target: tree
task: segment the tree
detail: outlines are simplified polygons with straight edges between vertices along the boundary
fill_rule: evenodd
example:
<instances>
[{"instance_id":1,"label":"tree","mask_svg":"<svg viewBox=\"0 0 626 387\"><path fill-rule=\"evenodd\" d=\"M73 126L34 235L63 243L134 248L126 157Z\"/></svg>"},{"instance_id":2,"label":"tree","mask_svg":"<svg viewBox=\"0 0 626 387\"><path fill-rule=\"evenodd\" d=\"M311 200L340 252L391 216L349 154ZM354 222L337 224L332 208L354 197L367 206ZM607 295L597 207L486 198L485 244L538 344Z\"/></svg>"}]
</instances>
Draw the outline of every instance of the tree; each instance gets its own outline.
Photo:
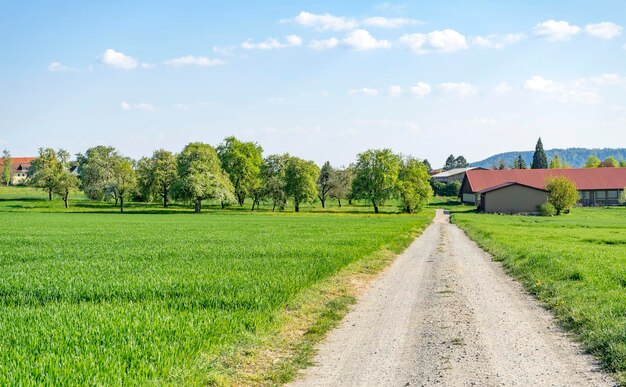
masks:
<instances>
[{"instance_id":1,"label":"tree","mask_svg":"<svg viewBox=\"0 0 626 387\"><path fill-rule=\"evenodd\" d=\"M467 161L464 157L465 156L459 155L454 161L454 168L465 168L469 167L469 163Z\"/></svg>"},{"instance_id":2,"label":"tree","mask_svg":"<svg viewBox=\"0 0 626 387\"><path fill-rule=\"evenodd\" d=\"M104 199L110 186L113 175L113 168L116 159L121 157L115 148L107 146L97 146L88 149L84 154L77 154L78 166L78 174L80 177L82 188L88 198L99 200Z\"/></svg>"},{"instance_id":3,"label":"tree","mask_svg":"<svg viewBox=\"0 0 626 387\"><path fill-rule=\"evenodd\" d=\"M299 212L299 208L300 204L306 201L313 200L317 194L317 186L316 182L319 175L320 170L313 161L306 161L297 157L290 157L285 168L285 191L286 195L294 199L295 212Z\"/></svg>"},{"instance_id":4,"label":"tree","mask_svg":"<svg viewBox=\"0 0 626 387\"><path fill-rule=\"evenodd\" d=\"M48 199L52 201L52 197L57 175L62 169L59 164L59 159L55 150L50 148L39 148L39 156L32 161L28 172L29 182L31 185L44 190L48 193Z\"/></svg>"},{"instance_id":5,"label":"tree","mask_svg":"<svg viewBox=\"0 0 626 387\"><path fill-rule=\"evenodd\" d=\"M518 154L517 158L515 160L512 165L513 169L526 169L527 167L526 163L521 154Z\"/></svg>"},{"instance_id":6,"label":"tree","mask_svg":"<svg viewBox=\"0 0 626 387\"><path fill-rule=\"evenodd\" d=\"M499 159L492 167L492 169L499 170L503 170L507 169L506 163L504 159Z\"/></svg>"},{"instance_id":7,"label":"tree","mask_svg":"<svg viewBox=\"0 0 626 387\"><path fill-rule=\"evenodd\" d=\"M173 193L176 198L194 203L194 211L197 213L201 212L201 204L203 200L212 199L217 199L223 201L227 201L234 197L234 188L228 177L221 168L219 158L214 148L207 144L198 142L188 144L177 157L177 168L178 178L173 187Z\"/></svg>"},{"instance_id":8,"label":"tree","mask_svg":"<svg viewBox=\"0 0 626 387\"><path fill-rule=\"evenodd\" d=\"M328 161L325 162L320 170L320 173L317 180L318 196L321 202L323 208L325 208L326 199L333 187L333 184L335 184L335 171L332 167Z\"/></svg>"},{"instance_id":9,"label":"tree","mask_svg":"<svg viewBox=\"0 0 626 387\"><path fill-rule=\"evenodd\" d=\"M455 168L455 158L453 154L449 155L445 162L443 169L445 171Z\"/></svg>"},{"instance_id":10,"label":"tree","mask_svg":"<svg viewBox=\"0 0 626 387\"><path fill-rule=\"evenodd\" d=\"M172 186L177 177L176 164L176 156L171 152L161 149L153 151L153 155L149 158L143 158L139 161L137 170L138 176L138 188L144 197L150 199L156 196L161 196L163 203L163 207L167 208L169 203L169 194Z\"/></svg>"},{"instance_id":11,"label":"tree","mask_svg":"<svg viewBox=\"0 0 626 387\"><path fill-rule=\"evenodd\" d=\"M342 205L341 200L351 197L351 187L352 181L354 174L354 170L353 166L349 166L349 167L341 169L336 170L334 175L332 187L328 195L338 201L338 206L341 207Z\"/></svg>"},{"instance_id":12,"label":"tree","mask_svg":"<svg viewBox=\"0 0 626 387\"><path fill-rule=\"evenodd\" d=\"M593 155L592 155L588 157L585 163L584 168L596 168L600 166L601 161L597 156Z\"/></svg>"},{"instance_id":13,"label":"tree","mask_svg":"<svg viewBox=\"0 0 626 387\"><path fill-rule=\"evenodd\" d=\"M446 184L444 189L443 192L443 196L454 197L458 197L459 195L460 190L461 186L462 185L460 181L455 180Z\"/></svg>"},{"instance_id":14,"label":"tree","mask_svg":"<svg viewBox=\"0 0 626 387\"><path fill-rule=\"evenodd\" d=\"M134 193L137 187L137 175L135 169L134 171L132 160L128 158L121 158L121 157L114 160L113 164L110 188L115 193L115 197L119 200L120 208L120 212L124 212L124 200Z\"/></svg>"},{"instance_id":15,"label":"tree","mask_svg":"<svg viewBox=\"0 0 626 387\"><path fill-rule=\"evenodd\" d=\"M610 156L611 157L608 157L599 164L599 167L619 167L619 163L617 161L614 157Z\"/></svg>"},{"instance_id":16,"label":"tree","mask_svg":"<svg viewBox=\"0 0 626 387\"><path fill-rule=\"evenodd\" d=\"M412 158L408 158L403 161L398 174L397 187L398 194L403 206L405 212L412 213L421 209L428 201L432 197L433 193L432 189L429 183L430 177L428 173L427 168L423 163L416 159Z\"/></svg>"},{"instance_id":17,"label":"tree","mask_svg":"<svg viewBox=\"0 0 626 387\"><path fill-rule=\"evenodd\" d=\"M425 159L421 162L426 166L428 172L430 173L432 171L432 167L430 163L427 159Z\"/></svg>"},{"instance_id":18,"label":"tree","mask_svg":"<svg viewBox=\"0 0 626 387\"><path fill-rule=\"evenodd\" d=\"M626 167L626 160L622 160L619 162L619 166L622 167Z\"/></svg>"},{"instance_id":19,"label":"tree","mask_svg":"<svg viewBox=\"0 0 626 387\"><path fill-rule=\"evenodd\" d=\"M54 193L62 198L65 208L69 207L68 201L70 193L79 187L79 180L77 176L70 172L69 152L60 149L57 153L59 169L55 175L55 180L53 190Z\"/></svg>"},{"instance_id":20,"label":"tree","mask_svg":"<svg viewBox=\"0 0 626 387\"><path fill-rule=\"evenodd\" d=\"M578 200L578 192L574 183L570 180L563 176L557 176L546 179L545 188L548 192L548 202L553 205L557 212L557 215L560 215L562 211L566 210L574 206Z\"/></svg>"},{"instance_id":21,"label":"tree","mask_svg":"<svg viewBox=\"0 0 626 387\"><path fill-rule=\"evenodd\" d=\"M551 161L550 160L549 168L552 169L558 169L563 168L562 163L557 153L555 155Z\"/></svg>"},{"instance_id":22,"label":"tree","mask_svg":"<svg viewBox=\"0 0 626 387\"><path fill-rule=\"evenodd\" d=\"M262 156L263 149L257 144L253 142L242 142L232 136L226 138L217 148L217 153L221 162L221 166L228 176L233 186L237 201L240 206L244 204L245 199L252 191L260 186L260 169L263 161Z\"/></svg>"},{"instance_id":23,"label":"tree","mask_svg":"<svg viewBox=\"0 0 626 387\"><path fill-rule=\"evenodd\" d=\"M372 203L375 213L379 213L379 206L391 197L395 190L401 163L401 158L389 149L384 149L380 150L369 150L358 155L355 167L355 176L352 183L352 194L354 198L366 200Z\"/></svg>"},{"instance_id":24,"label":"tree","mask_svg":"<svg viewBox=\"0 0 626 387\"><path fill-rule=\"evenodd\" d=\"M2 183L3 183L7 186L11 183L12 173L12 159L10 153L7 149L4 149L3 151L2 162L3 160Z\"/></svg>"},{"instance_id":25,"label":"tree","mask_svg":"<svg viewBox=\"0 0 626 387\"><path fill-rule=\"evenodd\" d=\"M291 156L287 154L278 154L274 155L271 155L265 158L261 167L261 175L262 187L261 191L262 195L272 200L272 211L274 212L277 206L280 210L284 210L286 203L285 180L285 171L286 165Z\"/></svg>"},{"instance_id":26,"label":"tree","mask_svg":"<svg viewBox=\"0 0 626 387\"><path fill-rule=\"evenodd\" d=\"M531 166L531 169L544 169L548 168L548 164L546 154L545 154L541 138L539 138L537 142Z\"/></svg>"}]
</instances>

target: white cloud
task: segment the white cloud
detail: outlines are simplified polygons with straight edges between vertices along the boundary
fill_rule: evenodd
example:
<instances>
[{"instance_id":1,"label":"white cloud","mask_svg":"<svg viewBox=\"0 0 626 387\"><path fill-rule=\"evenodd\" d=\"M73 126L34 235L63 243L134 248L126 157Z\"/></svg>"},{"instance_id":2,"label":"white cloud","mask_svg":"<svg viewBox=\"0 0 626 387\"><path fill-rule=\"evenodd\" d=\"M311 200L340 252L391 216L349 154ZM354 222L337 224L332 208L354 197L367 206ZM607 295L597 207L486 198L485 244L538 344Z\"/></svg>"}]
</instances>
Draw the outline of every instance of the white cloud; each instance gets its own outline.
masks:
<instances>
[{"instance_id":1,"label":"white cloud","mask_svg":"<svg viewBox=\"0 0 626 387\"><path fill-rule=\"evenodd\" d=\"M402 95L402 89L400 86L396 85L393 85L389 87L387 91L387 94L392 97L397 97L401 95Z\"/></svg>"},{"instance_id":2,"label":"white cloud","mask_svg":"<svg viewBox=\"0 0 626 387\"><path fill-rule=\"evenodd\" d=\"M593 104L600 103L602 99L595 91L583 88L586 82L579 80L569 84L558 82L544 78L540 76L533 76L524 82L524 89L545 94L546 98L552 100L563 103L572 103L572 102Z\"/></svg>"},{"instance_id":3,"label":"white cloud","mask_svg":"<svg viewBox=\"0 0 626 387\"><path fill-rule=\"evenodd\" d=\"M52 62L47 66L48 71L53 72L72 72L77 71L77 69L70 67L58 62Z\"/></svg>"},{"instance_id":4,"label":"white cloud","mask_svg":"<svg viewBox=\"0 0 626 387\"><path fill-rule=\"evenodd\" d=\"M174 103L174 108L178 110L186 111L190 109L190 106L185 104L179 103L175 104Z\"/></svg>"},{"instance_id":5,"label":"white cloud","mask_svg":"<svg viewBox=\"0 0 626 387\"><path fill-rule=\"evenodd\" d=\"M215 46L212 48L215 53L220 55L227 56L231 56L235 55L236 46L232 45L228 46Z\"/></svg>"},{"instance_id":6,"label":"white cloud","mask_svg":"<svg viewBox=\"0 0 626 387\"><path fill-rule=\"evenodd\" d=\"M503 35L499 34L492 34L485 36L476 36L470 39L471 44L475 46L500 49L523 40L526 39L526 35L522 33L508 33Z\"/></svg>"},{"instance_id":7,"label":"white cloud","mask_svg":"<svg viewBox=\"0 0 626 387\"><path fill-rule=\"evenodd\" d=\"M197 57L190 55L181 57L165 61L163 64L170 66L176 67L192 65L199 66L211 66L222 65L226 63L223 59L214 59L206 57Z\"/></svg>"},{"instance_id":8,"label":"white cloud","mask_svg":"<svg viewBox=\"0 0 626 387\"><path fill-rule=\"evenodd\" d=\"M536 25L533 30L533 34L538 37L547 39L549 41L562 41L569 40L573 36L577 34L581 31L581 28L575 25L572 25L565 21L548 20Z\"/></svg>"},{"instance_id":9,"label":"white cloud","mask_svg":"<svg viewBox=\"0 0 626 387\"><path fill-rule=\"evenodd\" d=\"M358 24L355 19L335 16L327 13L323 14L316 14L304 11L302 11L292 20L296 23L306 27L313 27L320 31L324 31L331 30L335 31L344 30L350 30L356 28Z\"/></svg>"},{"instance_id":10,"label":"white cloud","mask_svg":"<svg viewBox=\"0 0 626 387\"><path fill-rule=\"evenodd\" d=\"M139 66L139 64L137 60L120 52L118 52L112 49L106 49L100 58L101 63L111 67L120 69L129 70L133 69Z\"/></svg>"},{"instance_id":11,"label":"white cloud","mask_svg":"<svg viewBox=\"0 0 626 387\"><path fill-rule=\"evenodd\" d=\"M431 93L432 89L432 87L427 83L419 81L415 86L410 87L410 92L414 95L420 96L425 96Z\"/></svg>"},{"instance_id":12,"label":"white cloud","mask_svg":"<svg viewBox=\"0 0 626 387\"><path fill-rule=\"evenodd\" d=\"M318 40L313 40L310 42L309 47L318 50L329 49L337 47L339 45L339 41L338 39L333 37L333 38Z\"/></svg>"},{"instance_id":13,"label":"white cloud","mask_svg":"<svg viewBox=\"0 0 626 387\"><path fill-rule=\"evenodd\" d=\"M508 93L512 90L512 86L506 82L501 82L496 85L492 90L494 94L499 95L503 95Z\"/></svg>"},{"instance_id":14,"label":"white cloud","mask_svg":"<svg viewBox=\"0 0 626 387\"><path fill-rule=\"evenodd\" d=\"M446 29L441 31L436 30L426 34L417 33L413 34L405 34L399 39L400 43L407 46L416 53L421 54L431 52L438 52L447 53L467 49L468 45L465 37L456 31L451 29Z\"/></svg>"},{"instance_id":15,"label":"white cloud","mask_svg":"<svg viewBox=\"0 0 626 387\"><path fill-rule=\"evenodd\" d=\"M462 83L448 82L447 83L443 83L438 86L443 92L456 95L460 97L466 97L474 95L478 93L478 87L469 83L461 82Z\"/></svg>"},{"instance_id":16,"label":"white cloud","mask_svg":"<svg viewBox=\"0 0 626 387\"><path fill-rule=\"evenodd\" d=\"M146 103L144 103L130 104L126 102L122 102L120 105L121 110L126 111L131 111L135 110L142 111L155 111L156 107L150 104Z\"/></svg>"},{"instance_id":17,"label":"white cloud","mask_svg":"<svg viewBox=\"0 0 626 387\"><path fill-rule=\"evenodd\" d=\"M264 42L254 43L249 39L242 43L241 47L245 49L283 49L283 48L299 46L302 44L302 38L296 35L289 35L285 37L285 42L281 42L277 39L273 38L266 39Z\"/></svg>"},{"instance_id":18,"label":"white cloud","mask_svg":"<svg viewBox=\"0 0 626 387\"><path fill-rule=\"evenodd\" d=\"M610 73L606 73L608 74L602 74L598 76L591 77L587 80L594 84L599 86L610 85L619 83L622 79L618 74Z\"/></svg>"},{"instance_id":19,"label":"white cloud","mask_svg":"<svg viewBox=\"0 0 626 387\"><path fill-rule=\"evenodd\" d=\"M349 91L349 94L354 95L376 96L380 93L379 92L378 89L363 87L365 88L358 89L354 89Z\"/></svg>"},{"instance_id":20,"label":"white cloud","mask_svg":"<svg viewBox=\"0 0 626 387\"><path fill-rule=\"evenodd\" d=\"M366 26L374 27L387 28L396 28L405 26L410 25L415 25L420 23L419 21L412 19L405 18L401 17L397 18L377 17L370 17L364 19L362 23Z\"/></svg>"},{"instance_id":21,"label":"white cloud","mask_svg":"<svg viewBox=\"0 0 626 387\"><path fill-rule=\"evenodd\" d=\"M621 34L623 28L619 25L612 22L599 22L601 23L589 24L585 25L585 31L590 35L594 37L605 39L611 39Z\"/></svg>"},{"instance_id":22,"label":"white cloud","mask_svg":"<svg viewBox=\"0 0 626 387\"><path fill-rule=\"evenodd\" d=\"M373 37L367 30L363 29L357 29L347 34L343 41L347 45L351 47L356 50L366 50L382 48L391 48L391 43L387 40L379 40Z\"/></svg>"}]
</instances>

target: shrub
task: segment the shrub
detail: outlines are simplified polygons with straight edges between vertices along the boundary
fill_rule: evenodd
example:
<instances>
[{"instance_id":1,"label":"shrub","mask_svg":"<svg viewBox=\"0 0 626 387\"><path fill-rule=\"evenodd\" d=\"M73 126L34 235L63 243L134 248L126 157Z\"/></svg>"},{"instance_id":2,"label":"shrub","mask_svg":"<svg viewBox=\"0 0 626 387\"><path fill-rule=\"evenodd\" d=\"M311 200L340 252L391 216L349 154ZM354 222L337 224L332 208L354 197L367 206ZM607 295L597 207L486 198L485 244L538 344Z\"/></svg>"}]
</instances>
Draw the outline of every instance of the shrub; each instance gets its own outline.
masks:
<instances>
[{"instance_id":1,"label":"shrub","mask_svg":"<svg viewBox=\"0 0 626 387\"><path fill-rule=\"evenodd\" d=\"M556 215L557 211L554 206L551 203L547 202L541 204L537 206L537 210L541 216L552 216Z\"/></svg>"},{"instance_id":2,"label":"shrub","mask_svg":"<svg viewBox=\"0 0 626 387\"><path fill-rule=\"evenodd\" d=\"M557 176L546 179L545 187L548 192L548 202L552 204L556 210L556 215L560 215L562 211L565 211L574 206L578 200L578 192L574 183L570 180L563 176Z\"/></svg>"}]
</instances>

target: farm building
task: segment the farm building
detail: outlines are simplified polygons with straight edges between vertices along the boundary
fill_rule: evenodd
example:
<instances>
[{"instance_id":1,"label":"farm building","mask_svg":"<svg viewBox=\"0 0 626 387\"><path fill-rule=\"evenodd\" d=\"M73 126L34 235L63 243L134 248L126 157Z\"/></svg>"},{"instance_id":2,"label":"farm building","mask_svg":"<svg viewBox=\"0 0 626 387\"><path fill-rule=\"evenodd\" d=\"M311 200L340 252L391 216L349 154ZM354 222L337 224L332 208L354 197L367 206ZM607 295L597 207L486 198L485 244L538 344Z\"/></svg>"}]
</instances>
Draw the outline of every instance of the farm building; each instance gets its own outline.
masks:
<instances>
[{"instance_id":1,"label":"farm building","mask_svg":"<svg viewBox=\"0 0 626 387\"><path fill-rule=\"evenodd\" d=\"M617 205L620 192L626 187L626 168L586 168L582 169L533 169L497 170L472 170L467 172L463 181L459 195L463 203L479 205L479 209L489 212L531 212L540 204L546 201L547 194L544 190L546 179L555 176L564 176L575 184L579 192L579 205L584 206L594 206Z\"/></svg>"},{"instance_id":2,"label":"farm building","mask_svg":"<svg viewBox=\"0 0 626 387\"><path fill-rule=\"evenodd\" d=\"M16 185L21 183L26 180L28 171L30 167L30 163L36 158L34 157L12 157L11 160L11 185ZM0 170L2 170L3 164L3 159L0 158Z\"/></svg>"},{"instance_id":3,"label":"farm building","mask_svg":"<svg viewBox=\"0 0 626 387\"><path fill-rule=\"evenodd\" d=\"M477 169L485 169L481 167L470 167L468 168L457 168L446 171L441 172L431 176L434 180L445 183L449 183L455 181L462 182L467 171Z\"/></svg>"}]
</instances>

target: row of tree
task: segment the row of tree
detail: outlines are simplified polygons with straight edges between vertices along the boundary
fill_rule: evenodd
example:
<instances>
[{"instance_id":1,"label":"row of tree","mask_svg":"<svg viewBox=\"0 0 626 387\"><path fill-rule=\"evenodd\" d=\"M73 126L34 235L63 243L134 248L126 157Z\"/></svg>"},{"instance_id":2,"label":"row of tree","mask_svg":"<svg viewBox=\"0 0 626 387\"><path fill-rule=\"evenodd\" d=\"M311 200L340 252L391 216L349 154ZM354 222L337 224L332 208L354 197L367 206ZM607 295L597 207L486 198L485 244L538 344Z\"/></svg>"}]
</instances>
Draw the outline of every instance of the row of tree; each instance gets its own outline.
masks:
<instances>
[{"instance_id":1,"label":"row of tree","mask_svg":"<svg viewBox=\"0 0 626 387\"><path fill-rule=\"evenodd\" d=\"M272 204L272 210L285 208L289 199L298 213L301 204L318 200L324 208L328 199L336 199L340 207L342 200L364 200L371 204L377 214L381 205L391 198L399 199L405 211L411 213L421 208L432 195L427 166L420 160L395 154L390 149L370 150L359 154L355 163L345 168L335 168L327 161L320 169L315 163L287 154L275 154L263 158L263 149L257 143L240 141L234 137L228 137L217 147L198 142L188 144L178 155L161 149L137 161L121 155L114 147L96 146L77 156L77 174L70 172L69 155L65 150L40 149L38 157L32 162L29 172L29 184L47 190L50 200L55 193L62 197L67 208L69 192L80 187L87 197L94 200L114 200L123 213L125 202L131 198L143 201L161 201L164 207L168 207L171 199L194 204L195 212L200 212L203 200L218 200L223 207L232 204L244 205L247 199L252 199L252 211L263 202Z\"/></svg>"}]
</instances>

